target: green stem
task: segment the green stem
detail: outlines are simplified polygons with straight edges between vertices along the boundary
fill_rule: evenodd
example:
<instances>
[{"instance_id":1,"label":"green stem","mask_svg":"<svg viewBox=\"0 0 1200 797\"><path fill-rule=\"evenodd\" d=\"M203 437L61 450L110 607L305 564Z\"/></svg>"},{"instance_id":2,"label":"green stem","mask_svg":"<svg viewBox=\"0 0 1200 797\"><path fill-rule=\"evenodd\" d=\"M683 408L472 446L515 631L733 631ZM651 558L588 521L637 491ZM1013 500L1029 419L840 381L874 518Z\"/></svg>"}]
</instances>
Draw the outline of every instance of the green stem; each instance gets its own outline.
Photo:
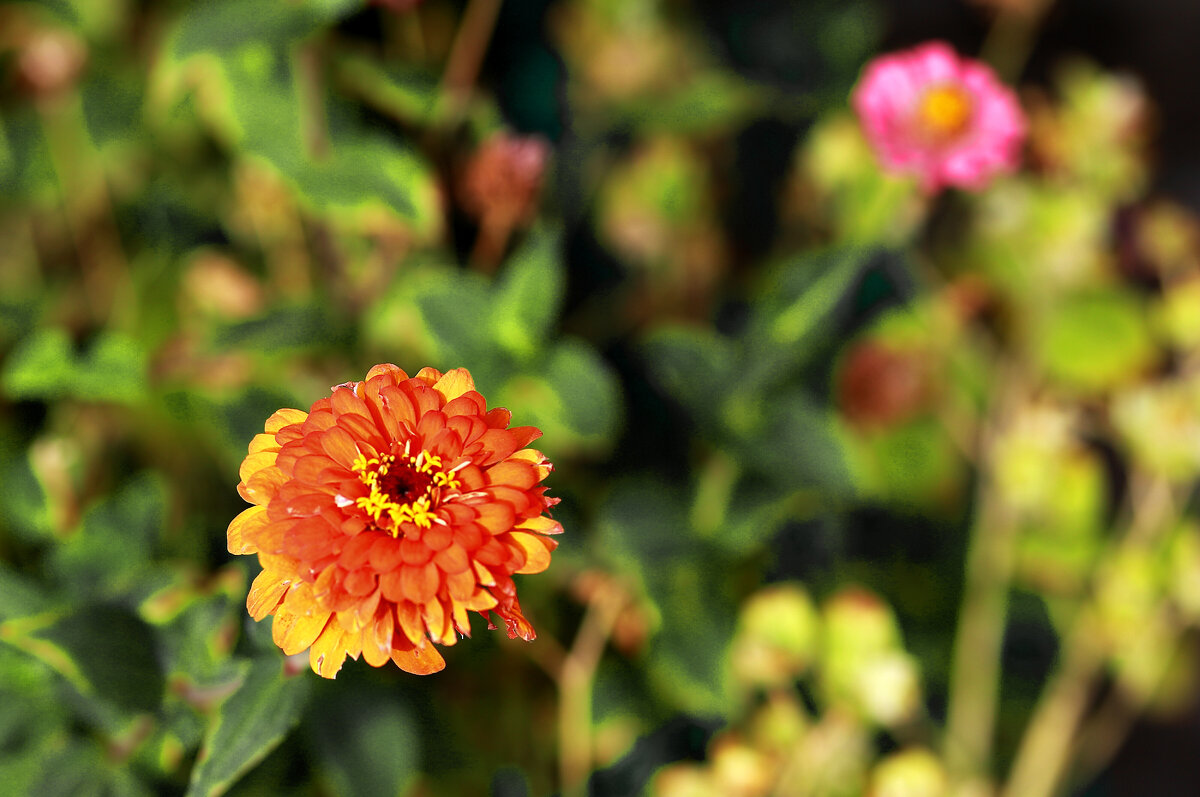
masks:
<instances>
[{"instance_id":1,"label":"green stem","mask_svg":"<svg viewBox=\"0 0 1200 797\"><path fill-rule=\"evenodd\" d=\"M454 122L466 106L471 90L475 83L492 35L499 12L501 0L470 0L459 27L443 74L442 85L443 94L448 106L447 120Z\"/></svg>"},{"instance_id":2,"label":"green stem","mask_svg":"<svg viewBox=\"0 0 1200 797\"><path fill-rule=\"evenodd\" d=\"M587 797L587 779L592 767L593 743L592 697L595 675L601 656L625 601L624 594L618 589L600 589L590 602L570 652L562 662L558 680L559 695L558 736L561 787L564 797Z\"/></svg>"},{"instance_id":3,"label":"green stem","mask_svg":"<svg viewBox=\"0 0 1200 797\"><path fill-rule=\"evenodd\" d=\"M1010 368L1002 369L1000 383L1007 387L998 399L989 424L982 430L978 455L977 517L970 531L966 560L964 594L954 646L949 695L949 705L943 752L951 775L960 785L991 776L995 721L1000 688L1002 645L1006 625L1010 584L1015 566L1018 530L1015 518L997 491L992 471L996 435L1006 428L1015 398L1024 394L1022 381Z\"/></svg>"},{"instance_id":4,"label":"green stem","mask_svg":"<svg viewBox=\"0 0 1200 797\"><path fill-rule=\"evenodd\" d=\"M1037 706L1019 746L1015 762L1001 797L1051 797L1056 794L1067 769L1079 725L1087 709L1104 660L1098 642L1101 635L1088 617L1084 616L1078 621L1064 645L1060 666Z\"/></svg>"}]
</instances>

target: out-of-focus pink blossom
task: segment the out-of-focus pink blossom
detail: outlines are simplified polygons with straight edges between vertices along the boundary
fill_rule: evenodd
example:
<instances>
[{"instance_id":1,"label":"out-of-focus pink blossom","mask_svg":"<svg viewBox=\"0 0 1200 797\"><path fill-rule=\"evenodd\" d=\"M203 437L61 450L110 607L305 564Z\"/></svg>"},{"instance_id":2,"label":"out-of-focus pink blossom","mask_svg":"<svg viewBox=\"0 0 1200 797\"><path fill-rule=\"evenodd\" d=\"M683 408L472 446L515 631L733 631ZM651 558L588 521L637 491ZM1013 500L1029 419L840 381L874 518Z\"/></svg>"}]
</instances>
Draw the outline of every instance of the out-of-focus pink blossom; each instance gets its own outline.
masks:
<instances>
[{"instance_id":1,"label":"out-of-focus pink blossom","mask_svg":"<svg viewBox=\"0 0 1200 797\"><path fill-rule=\"evenodd\" d=\"M980 190L997 174L1016 168L1026 131L1025 117L1013 92L1000 82L990 67L971 59L961 58L944 42L930 42L912 49L879 57L867 65L850 99L860 119L865 134L885 170L917 175L925 192L933 194L947 185Z\"/></svg>"}]
</instances>

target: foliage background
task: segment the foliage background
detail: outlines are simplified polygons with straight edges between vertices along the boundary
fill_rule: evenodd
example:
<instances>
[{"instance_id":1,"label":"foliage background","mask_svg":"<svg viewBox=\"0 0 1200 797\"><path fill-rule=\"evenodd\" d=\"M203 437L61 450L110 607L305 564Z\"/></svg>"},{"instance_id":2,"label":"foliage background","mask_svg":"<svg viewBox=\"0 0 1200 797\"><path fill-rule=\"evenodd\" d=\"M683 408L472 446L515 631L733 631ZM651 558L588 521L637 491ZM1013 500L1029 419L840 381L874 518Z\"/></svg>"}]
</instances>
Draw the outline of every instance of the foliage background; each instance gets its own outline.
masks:
<instances>
[{"instance_id":1,"label":"foliage background","mask_svg":"<svg viewBox=\"0 0 1200 797\"><path fill-rule=\"evenodd\" d=\"M983 467L1015 471L1001 499L1026 512L1014 590L1005 589L997 745L987 776L1003 780L1076 616L1100 605L1095 700L1115 693L1118 714L1061 788L1073 793L1132 794L1128 774L1153 765L1163 794L1200 776L1186 751L1144 740L1197 734L1193 664L1200 544L1188 509L1198 461L1192 356L1199 343L1196 222L1166 196L1194 197L1195 120L1162 83L1162 106L1107 70L1143 52L1149 76L1172 48L1118 50L1098 29L1154 31L1115 3L1065 2L1037 17L1038 3L533 1L364 5L354 0L0 3L0 779L13 794L441 794L751 794L783 766L819 774L780 794L887 794L878 762L899 750L937 748L954 680L954 636ZM242 602L256 566L226 553L224 528L243 506L234 488L246 444L277 407L301 407L386 360L406 369L468 367L489 402L542 429L565 534L550 571L518 583L539 640L527 646L483 629L446 651L447 670L427 679L352 662L330 683L282 662L266 627L247 620ZM1026 172L980 197L921 198L909 183L880 175L845 109L862 63L881 50L946 36L968 54L994 43L1004 33L1035 119ZM1140 515L1142 476L1171 494L1162 535L1123 559L1111 530ZM1044 425L999 424L1010 458L975 448L993 407L1030 398L1053 418ZM1084 433L1045 437L1061 415L1097 421ZM507 136L538 136L534 158L516 163ZM1172 16L1176 48L1197 32ZM1120 650L1150 651L1130 664Z\"/></svg>"}]
</instances>

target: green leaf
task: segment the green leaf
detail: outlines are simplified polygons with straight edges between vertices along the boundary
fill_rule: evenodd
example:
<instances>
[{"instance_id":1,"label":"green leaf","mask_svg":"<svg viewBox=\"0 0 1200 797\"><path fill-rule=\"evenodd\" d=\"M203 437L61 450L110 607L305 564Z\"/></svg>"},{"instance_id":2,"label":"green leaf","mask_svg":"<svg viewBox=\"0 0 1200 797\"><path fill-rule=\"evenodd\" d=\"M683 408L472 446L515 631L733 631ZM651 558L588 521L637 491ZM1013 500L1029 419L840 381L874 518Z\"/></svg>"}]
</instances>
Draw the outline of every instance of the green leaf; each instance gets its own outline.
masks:
<instances>
[{"instance_id":1,"label":"green leaf","mask_svg":"<svg viewBox=\"0 0 1200 797\"><path fill-rule=\"evenodd\" d=\"M675 561L659 570L655 577L658 609L661 613L661 631L652 644L647 669L658 694L682 710L698 714L719 714L728 710L726 683L726 664L736 618L735 606L723 595L720 584L727 562L692 558Z\"/></svg>"},{"instance_id":2,"label":"green leaf","mask_svg":"<svg viewBox=\"0 0 1200 797\"><path fill-rule=\"evenodd\" d=\"M736 346L728 339L704 328L662 328L651 335L641 348L648 362L651 378L689 413L696 422L713 430L716 425L722 400L729 391L734 377Z\"/></svg>"},{"instance_id":3,"label":"green leaf","mask_svg":"<svg viewBox=\"0 0 1200 797\"><path fill-rule=\"evenodd\" d=\"M57 328L36 330L20 342L7 359L0 383L8 396L15 399L30 398L56 399L68 393L73 381L74 354L71 341L65 330Z\"/></svg>"},{"instance_id":4,"label":"green leaf","mask_svg":"<svg viewBox=\"0 0 1200 797\"><path fill-rule=\"evenodd\" d=\"M61 615L42 615L9 620L0 624L0 639L42 660L66 678L84 697L99 700L102 706L131 713L156 711L161 702L165 681L158 659L157 642L153 630L134 614L123 607L101 604L88 604Z\"/></svg>"},{"instance_id":5,"label":"green leaf","mask_svg":"<svg viewBox=\"0 0 1200 797\"><path fill-rule=\"evenodd\" d=\"M51 534L53 523L46 492L34 471L27 451L4 452L4 447L0 446L0 516L5 518L13 535L28 540L39 540Z\"/></svg>"},{"instance_id":6,"label":"green leaf","mask_svg":"<svg viewBox=\"0 0 1200 797\"><path fill-rule=\"evenodd\" d=\"M488 374L496 372L496 349L486 324L480 321L487 318L490 300L486 281L473 274L446 272L441 278L427 281L413 297L438 359L446 368L458 366L467 367L476 378L477 383L488 383Z\"/></svg>"},{"instance_id":7,"label":"green leaf","mask_svg":"<svg viewBox=\"0 0 1200 797\"><path fill-rule=\"evenodd\" d=\"M322 96L313 98L296 65L296 39L336 18L349 7L346 3L292 5L290 12L282 13L277 3L234 3L223 4L213 15L209 11L185 16L172 39L174 62L168 68L177 95L199 80L209 101L200 104L207 120L231 146L265 163L293 188L300 200L314 210L353 223L375 223L381 212L396 217L426 237L440 229L441 214L438 190L430 169L411 148L366 126L357 110ZM213 19L225 15L239 19L248 13L257 16L229 34L211 30Z\"/></svg>"},{"instance_id":8,"label":"green leaf","mask_svg":"<svg viewBox=\"0 0 1200 797\"><path fill-rule=\"evenodd\" d=\"M1113 290L1082 292L1069 297L1057 305L1045 320L1042 333L1038 338L1035 355L1048 375L1068 387L1087 392L1102 391L1134 379L1151 367L1157 355L1148 327L1148 320L1143 303L1130 293Z\"/></svg>"},{"instance_id":9,"label":"green leaf","mask_svg":"<svg viewBox=\"0 0 1200 797\"><path fill-rule=\"evenodd\" d=\"M270 753L298 722L307 702L312 684L307 673L294 677L283 677L281 660L273 655L251 660L241 686L222 703L207 734L188 788L187 797L219 797L239 778Z\"/></svg>"},{"instance_id":10,"label":"green leaf","mask_svg":"<svg viewBox=\"0 0 1200 797\"><path fill-rule=\"evenodd\" d=\"M305 714L307 734L317 754L318 763L333 785L333 793L347 797L393 797L403 793L419 768L422 744L411 713L394 692L381 692L378 687L368 684L341 687L340 682L333 682L315 700L312 709Z\"/></svg>"},{"instance_id":11,"label":"green leaf","mask_svg":"<svg viewBox=\"0 0 1200 797\"><path fill-rule=\"evenodd\" d=\"M154 474L144 473L131 480L114 494L103 499L85 513L80 529L53 551L50 557L50 570L69 590L77 595L111 597L128 592L138 578L148 567L164 522L166 507L166 490L161 478Z\"/></svg>"},{"instance_id":12,"label":"green leaf","mask_svg":"<svg viewBox=\"0 0 1200 797\"><path fill-rule=\"evenodd\" d=\"M387 115L410 124L424 124L433 120L438 94L438 81L436 75L404 66L392 66L386 70L373 60L355 55L342 55L336 62L337 80L352 93Z\"/></svg>"},{"instance_id":13,"label":"green leaf","mask_svg":"<svg viewBox=\"0 0 1200 797\"><path fill-rule=\"evenodd\" d=\"M253 350L273 353L287 349L308 349L320 344L329 345L338 337L331 333L331 324L325 313L317 306L280 307L263 317L242 322L225 327L217 334L215 344L222 348Z\"/></svg>"},{"instance_id":14,"label":"green leaf","mask_svg":"<svg viewBox=\"0 0 1200 797\"><path fill-rule=\"evenodd\" d=\"M195 53L230 51L251 42L261 41L288 42L303 38L349 14L362 5L362 0L297 0L282 5L274 0L212 0L203 4L188 7L178 22L169 46L172 57L181 58Z\"/></svg>"},{"instance_id":15,"label":"green leaf","mask_svg":"<svg viewBox=\"0 0 1200 797\"><path fill-rule=\"evenodd\" d=\"M647 131L662 131L680 134L708 134L731 130L761 110L769 98L769 93L759 84L750 83L731 73L711 70L697 74L685 82L681 89L665 97L656 97L635 102L627 110L632 122Z\"/></svg>"},{"instance_id":16,"label":"green leaf","mask_svg":"<svg viewBox=\"0 0 1200 797\"><path fill-rule=\"evenodd\" d=\"M621 407L619 387L607 364L587 344L569 339L558 344L540 369L514 375L494 393L496 404L508 408L521 424L537 425L544 433L542 444L549 454L571 451L599 452L613 443L621 421Z\"/></svg>"},{"instance_id":17,"label":"green leaf","mask_svg":"<svg viewBox=\"0 0 1200 797\"><path fill-rule=\"evenodd\" d=\"M0 621L37 614L48 609L51 604L51 599L38 584L13 568L0 561Z\"/></svg>"},{"instance_id":18,"label":"green leaf","mask_svg":"<svg viewBox=\"0 0 1200 797\"><path fill-rule=\"evenodd\" d=\"M763 401L762 396L748 391L743 385L727 402L724 414L727 426L735 435L738 458L761 476L764 482L788 494L803 485L819 486L835 494L846 495L852 492L852 482L843 447L835 426L833 413L799 390L784 391L771 396L769 401Z\"/></svg>"},{"instance_id":19,"label":"green leaf","mask_svg":"<svg viewBox=\"0 0 1200 797\"><path fill-rule=\"evenodd\" d=\"M110 401L135 404L144 397L146 389L146 355L135 340L119 333L100 333L87 351L77 355L66 331L58 328L36 330L20 343L7 360L0 383L7 395L17 399L56 399L69 396L88 401Z\"/></svg>"},{"instance_id":20,"label":"green leaf","mask_svg":"<svg viewBox=\"0 0 1200 797\"><path fill-rule=\"evenodd\" d=\"M492 292L491 326L497 342L519 359L527 360L544 348L558 316L564 290L563 269L560 257L560 236L539 229L531 234L521 249L506 262L503 272Z\"/></svg>"},{"instance_id":21,"label":"green leaf","mask_svg":"<svg viewBox=\"0 0 1200 797\"><path fill-rule=\"evenodd\" d=\"M804 256L775 271L765 288L758 323L761 344L793 351L804 346L818 333L837 305L853 286L865 266L866 258L862 250L855 248L839 248Z\"/></svg>"}]
</instances>

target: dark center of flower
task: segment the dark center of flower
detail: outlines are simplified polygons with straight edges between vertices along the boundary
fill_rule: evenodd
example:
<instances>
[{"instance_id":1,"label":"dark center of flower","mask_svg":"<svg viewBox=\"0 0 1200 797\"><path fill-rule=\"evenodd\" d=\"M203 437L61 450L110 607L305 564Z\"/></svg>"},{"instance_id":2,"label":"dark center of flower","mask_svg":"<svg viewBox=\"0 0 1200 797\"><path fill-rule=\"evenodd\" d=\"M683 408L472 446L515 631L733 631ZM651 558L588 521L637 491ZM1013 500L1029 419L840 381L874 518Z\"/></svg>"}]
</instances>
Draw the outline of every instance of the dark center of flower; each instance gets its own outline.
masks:
<instances>
[{"instance_id":1,"label":"dark center of flower","mask_svg":"<svg viewBox=\"0 0 1200 797\"><path fill-rule=\"evenodd\" d=\"M456 469L443 471L441 458L424 450L415 455L407 454L407 446L404 453L388 454L369 458L361 453L351 467L370 491L368 495L357 498L354 503L360 509L365 511L377 528L397 536L401 533L401 524L410 523L422 528L429 528L437 518L436 512L440 502L445 499L447 491L457 491L461 485L455 476Z\"/></svg>"},{"instance_id":2,"label":"dark center of flower","mask_svg":"<svg viewBox=\"0 0 1200 797\"><path fill-rule=\"evenodd\" d=\"M396 502L401 504L408 503L424 495L432 484L432 477L428 474L418 472L406 464L398 463L377 479L377 487L379 491Z\"/></svg>"}]
</instances>

